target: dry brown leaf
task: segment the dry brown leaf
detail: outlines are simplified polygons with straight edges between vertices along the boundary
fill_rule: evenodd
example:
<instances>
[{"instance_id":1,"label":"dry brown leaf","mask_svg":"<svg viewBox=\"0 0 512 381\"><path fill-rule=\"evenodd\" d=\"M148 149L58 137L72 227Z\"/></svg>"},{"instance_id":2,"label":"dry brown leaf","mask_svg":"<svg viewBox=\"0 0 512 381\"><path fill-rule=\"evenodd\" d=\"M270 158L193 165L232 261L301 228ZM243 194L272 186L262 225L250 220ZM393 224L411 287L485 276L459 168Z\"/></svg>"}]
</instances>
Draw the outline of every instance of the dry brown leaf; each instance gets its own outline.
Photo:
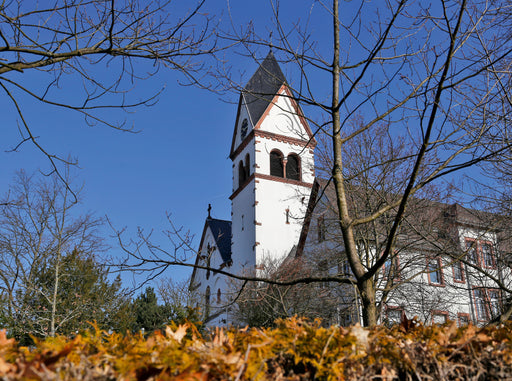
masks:
<instances>
[{"instance_id":1,"label":"dry brown leaf","mask_svg":"<svg viewBox=\"0 0 512 381\"><path fill-rule=\"evenodd\" d=\"M350 334L356 338L358 346L362 346L368 349L369 343L368 341L369 331L361 327L359 323L350 328Z\"/></svg>"},{"instance_id":2,"label":"dry brown leaf","mask_svg":"<svg viewBox=\"0 0 512 381\"><path fill-rule=\"evenodd\" d=\"M166 328L166 336L172 338L178 342L179 343L181 343L187 332L188 326L188 324L182 324L184 325L180 325L174 332L168 325Z\"/></svg>"}]
</instances>

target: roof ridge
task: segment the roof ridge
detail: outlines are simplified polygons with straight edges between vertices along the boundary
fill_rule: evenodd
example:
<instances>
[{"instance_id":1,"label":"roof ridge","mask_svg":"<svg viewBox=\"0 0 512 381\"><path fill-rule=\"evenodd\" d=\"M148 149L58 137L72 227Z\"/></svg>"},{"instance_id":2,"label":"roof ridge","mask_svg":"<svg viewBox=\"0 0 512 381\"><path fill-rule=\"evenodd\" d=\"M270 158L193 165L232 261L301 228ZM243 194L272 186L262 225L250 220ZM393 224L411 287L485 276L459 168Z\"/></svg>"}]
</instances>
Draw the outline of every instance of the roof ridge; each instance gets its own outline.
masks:
<instances>
[{"instance_id":1,"label":"roof ridge","mask_svg":"<svg viewBox=\"0 0 512 381\"><path fill-rule=\"evenodd\" d=\"M268 106L272 102L282 85L287 83L286 79L272 51L270 51L264 60L260 64L258 68L251 77L245 86L242 91L242 95L246 104L249 116L253 124L256 125L264 113Z\"/></svg>"}]
</instances>

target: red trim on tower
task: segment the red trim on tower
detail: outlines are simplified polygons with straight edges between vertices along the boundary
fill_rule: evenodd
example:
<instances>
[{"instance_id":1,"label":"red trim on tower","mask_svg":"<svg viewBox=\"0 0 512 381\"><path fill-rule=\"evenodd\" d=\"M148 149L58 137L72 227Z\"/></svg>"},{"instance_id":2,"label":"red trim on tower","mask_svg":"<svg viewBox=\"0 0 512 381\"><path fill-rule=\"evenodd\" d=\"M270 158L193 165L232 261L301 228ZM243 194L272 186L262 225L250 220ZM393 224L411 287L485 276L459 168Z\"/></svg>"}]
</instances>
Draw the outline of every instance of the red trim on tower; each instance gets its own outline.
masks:
<instances>
[{"instance_id":1,"label":"red trim on tower","mask_svg":"<svg viewBox=\"0 0 512 381\"><path fill-rule=\"evenodd\" d=\"M237 148L234 152L232 150L230 155L231 156L229 156L231 160L234 160L235 159L237 155L239 155L242 151L249 143L254 136L254 130L251 130L246 137L242 142Z\"/></svg>"},{"instance_id":2,"label":"red trim on tower","mask_svg":"<svg viewBox=\"0 0 512 381\"><path fill-rule=\"evenodd\" d=\"M256 174L254 173L240 186L239 187L229 198L231 200L239 194L250 182L254 179Z\"/></svg>"},{"instance_id":3,"label":"red trim on tower","mask_svg":"<svg viewBox=\"0 0 512 381\"><path fill-rule=\"evenodd\" d=\"M255 177L257 178L275 181L289 184L302 186L306 187L311 188L313 187L313 183L308 183L296 180L274 176L264 174L256 173L255 172Z\"/></svg>"},{"instance_id":4,"label":"red trim on tower","mask_svg":"<svg viewBox=\"0 0 512 381\"><path fill-rule=\"evenodd\" d=\"M261 130L254 131L255 137L267 138L276 141L298 145L302 147L316 147L316 142L307 140L290 137L283 135L273 133Z\"/></svg>"},{"instance_id":5,"label":"red trim on tower","mask_svg":"<svg viewBox=\"0 0 512 381\"><path fill-rule=\"evenodd\" d=\"M283 84L279 92L278 93L280 92L283 87L292 104L292 105L295 109L296 113L298 116L307 132L310 139L310 143L314 146L313 147L317 144L313 134L305 117L301 109L292 94L289 88L286 84Z\"/></svg>"},{"instance_id":6,"label":"red trim on tower","mask_svg":"<svg viewBox=\"0 0 512 381\"><path fill-rule=\"evenodd\" d=\"M288 184L301 186L305 187L312 188L314 184L280 177L268 175L258 173L254 173L234 192L233 192L229 199L232 200L254 179L263 179L268 180L275 181ZM255 180L255 184L259 182L258 180Z\"/></svg>"},{"instance_id":7,"label":"red trim on tower","mask_svg":"<svg viewBox=\"0 0 512 381\"><path fill-rule=\"evenodd\" d=\"M243 98L242 94L240 94L237 112L229 157L232 159L246 146L254 134L254 130L258 130L256 135L257 136L262 136L258 132L267 134L267 136L272 135L282 137L289 140L283 140L294 144L298 144L304 147L309 146L314 148L317 143L302 110L293 96L287 84L283 84L279 90L274 96L271 102L267 106L264 112L256 123L253 128L235 151L234 148L236 138L238 131L238 125ZM309 137L309 140L303 140L265 132L260 130L260 127L263 121L268 115L273 106L277 103L280 95L289 99L295 112Z\"/></svg>"}]
</instances>

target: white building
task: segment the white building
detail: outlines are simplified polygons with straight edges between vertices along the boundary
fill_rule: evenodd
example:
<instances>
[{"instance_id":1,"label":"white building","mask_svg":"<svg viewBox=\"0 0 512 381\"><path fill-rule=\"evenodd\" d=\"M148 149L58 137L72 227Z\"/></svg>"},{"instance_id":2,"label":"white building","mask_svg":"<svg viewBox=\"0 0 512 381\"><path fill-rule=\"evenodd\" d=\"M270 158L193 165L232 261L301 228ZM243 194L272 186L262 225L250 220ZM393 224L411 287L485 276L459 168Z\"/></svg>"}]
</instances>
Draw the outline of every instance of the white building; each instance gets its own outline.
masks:
<instances>
[{"instance_id":1,"label":"white building","mask_svg":"<svg viewBox=\"0 0 512 381\"><path fill-rule=\"evenodd\" d=\"M470 321L478 325L485 324L500 313L506 298L502 289L509 289L512 285L512 272L507 257L510 250L510 240L507 220L498 215L465 208L457 204L449 204L417 199L412 199L401 230L397 237L392 256L376 276L377 298L381 322L399 322L404 312L409 319L415 316L425 323L441 323L450 320L463 324ZM296 254L306 258L317 258L317 263L328 261L331 274L346 275L350 278L351 272L343 253L343 242L337 227L337 217L334 188L325 181L317 179L309 202L315 205L313 212L307 216ZM372 233L367 230L356 232L361 258L368 258L369 267L376 262L377 254L383 252L386 241L378 239L384 237L390 221L384 215L376 224ZM352 324L361 320L357 297L352 286L338 285L342 290L339 302L339 324ZM382 202L383 194L375 197L369 192L353 189L351 203L358 206L371 204L374 198Z\"/></svg>"},{"instance_id":2,"label":"white building","mask_svg":"<svg viewBox=\"0 0 512 381\"><path fill-rule=\"evenodd\" d=\"M207 219L201 240L196 265L216 267L221 266L233 273L253 274L259 265L267 259L278 260L287 256L295 247L299 239L303 221L314 180L314 155L315 139L299 107L293 100L282 72L271 51L240 94L230 153L233 172L233 184L230 199L232 203L232 222ZM195 269L192 276L191 287L204 297L212 323L223 323L225 319L222 306L227 302L223 295L229 282L225 277L213 275L208 271ZM230 251L222 255L220 239L231 238ZM212 230L212 222L223 227L217 231Z\"/></svg>"},{"instance_id":3,"label":"white building","mask_svg":"<svg viewBox=\"0 0 512 381\"><path fill-rule=\"evenodd\" d=\"M299 256L318 269L339 276L350 277L350 269L343 255L343 246L337 226L333 188L324 181L315 178L314 163L315 139L299 107L294 101L283 74L271 51L240 94L230 153L233 173L231 221L216 220L208 216L204 226L190 288L199 294L204 301L203 312L211 325L232 323L229 313L229 292L233 287L232 280L215 272L215 268L235 274L253 275L266 260L279 261L290 256ZM466 209L459 206L414 199L406 225L412 228L403 230L397 239L394 255L377 277L381 321L398 321L404 312L408 317L417 316L424 322L442 322L448 319L479 324L487 322L501 309L502 297L497 283L502 282L508 286L511 282L510 268L499 265L504 262L498 246L503 231L490 214ZM340 289L337 316L331 323L348 324L361 320L357 295L353 286L331 284ZM386 228L384 220L370 238L367 232L362 232L359 241L361 253L371 262L381 250L378 237ZM360 206L372 201L359 198L358 194L368 194L354 190L352 204ZM483 276L479 269L484 269L490 276Z\"/></svg>"}]
</instances>

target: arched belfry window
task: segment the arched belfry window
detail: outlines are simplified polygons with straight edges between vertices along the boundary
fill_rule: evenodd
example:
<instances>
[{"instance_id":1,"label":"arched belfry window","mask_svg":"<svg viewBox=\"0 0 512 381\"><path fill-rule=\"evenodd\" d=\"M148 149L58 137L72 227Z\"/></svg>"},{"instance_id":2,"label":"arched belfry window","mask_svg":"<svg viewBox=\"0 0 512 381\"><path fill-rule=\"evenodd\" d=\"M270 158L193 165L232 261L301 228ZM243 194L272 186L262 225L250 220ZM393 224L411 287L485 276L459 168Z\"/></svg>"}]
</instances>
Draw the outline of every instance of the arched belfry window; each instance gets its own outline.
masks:
<instances>
[{"instance_id":1,"label":"arched belfry window","mask_svg":"<svg viewBox=\"0 0 512 381\"><path fill-rule=\"evenodd\" d=\"M287 156L286 167L286 178L300 181L300 161L299 157L295 154L291 154Z\"/></svg>"},{"instance_id":2,"label":"arched belfry window","mask_svg":"<svg viewBox=\"0 0 512 381\"><path fill-rule=\"evenodd\" d=\"M284 177L283 158L283 156L281 152L277 150L273 150L270 154L270 176Z\"/></svg>"},{"instance_id":3,"label":"arched belfry window","mask_svg":"<svg viewBox=\"0 0 512 381\"><path fill-rule=\"evenodd\" d=\"M246 172L244 164L242 160L240 160L238 168L238 175L239 183L239 187L243 185L245 183L246 179Z\"/></svg>"},{"instance_id":4,"label":"arched belfry window","mask_svg":"<svg viewBox=\"0 0 512 381\"><path fill-rule=\"evenodd\" d=\"M246 179L248 179L250 175L250 155L247 153L245 157L245 171Z\"/></svg>"}]
</instances>

